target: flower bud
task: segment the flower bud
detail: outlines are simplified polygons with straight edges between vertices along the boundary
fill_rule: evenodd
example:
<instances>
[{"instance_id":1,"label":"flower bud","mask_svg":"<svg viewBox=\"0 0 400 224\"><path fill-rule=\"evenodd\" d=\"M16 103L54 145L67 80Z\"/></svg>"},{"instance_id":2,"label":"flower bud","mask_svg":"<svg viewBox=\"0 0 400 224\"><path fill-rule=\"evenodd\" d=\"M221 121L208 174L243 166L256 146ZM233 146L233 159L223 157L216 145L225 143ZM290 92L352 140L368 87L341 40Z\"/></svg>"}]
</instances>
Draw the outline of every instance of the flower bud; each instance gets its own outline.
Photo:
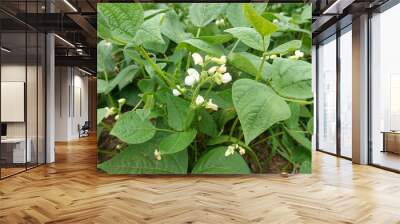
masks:
<instances>
[{"instance_id":1,"label":"flower bud","mask_svg":"<svg viewBox=\"0 0 400 224\"><path fill-rule=\"evenodd\" d=\"M219 58L214 58L216 57L211 58L212 61L218 64L223 65L221 64L226 64L227 60L226 56L224 55Z\"/></svg>"},{"instance_id":2,"label":"flower bud","mask_svg":"<svg viewBox=\"0 0 400 224\"><path fill-rule=\"evenodd\" d=\"M162 158L161 159L161 154L159 150L157 148L154 152L154 155L157 160L161 160Z\"/></svg>"},{"instance_id":3,"label":"flower bud","mask_svg":"<svg viewBox=\"0 0 400 224\"><path fill-rule=\"evenodd\" d=\"M243 147L239 147L239 153L240 155L244 155L245 153L245 149Z\"/></svg>"},{"instance_id":4,"label":"flower bud","mask_svg":"<svg viewBox=\"0 0 400 224\"><path fill-rule=\"evenodd\" d=\"M222 83L222 75L220 73L216 72L213 77L214 82L218 85L221 85Z\"/></svg>"},{"instance_id":5,"label":"flower bud","mask_svg":"<svg viewBox=\"0 0 400 224\"><path fill-rule=\"evenodd\" d=\"M202 67L203 63L203 59L201 55L197 53L193 53L192 56L193 60L195 65L201 65Z\"/></svg>"},{"instance_id":6,"label":"flower bud","mask_svg":"<svg viewBox=\"0 0 400 224\"><path fill-rule=\"evenodd\" d=\"M118 100L119 105L121 105L121 106L125 104L126 103L126 99L124 98L122 98Z\"/></svg>"},{"instance_id":7,"label":"flower bud","mask_svg":"<svg viewBox=\"0 0 400 224\"><path fill-rule=\"evenodd\" d=\"M221 74L225 73L227 69L226 68L225 64L221 65L217 70L217 72L221 73Z\"/></svg>"},{"instance_id":8,"label":"flower bud","mask_svg":"<svg viewBox=\"0 0 400 224\"><path fill-rule=\"evenodd\" d=\"M209 70L208 68L208 73L211 75L213 75L216 71L218 67L216 66L212 66Z\"/></svg>"},{"instance_id":9,"label":"flower bud","mask_svg":"<svg viewBox=\"0 0 400 224\"><path fill-rule=\"evenodd\" d=\"M198 106L202 104L203 104L204 100L204 98L200 95L198 95L195 101L196 105Z\"/></svg>"},{"instance_id":10,"label":"flower bud","mask_svg":"<svg viewBox=\"0 0 400 224\"><path fill-rule=\"evenodd\" d=\"M302 51L298 50L295 51L295 56L297 56L299 58L304 57L304 53Z\"/></svg>"},{"instance_id":11,"label":"flower bud","mask_svg":"<svg viewBox=\"0 0 400 224\"><path fill-rule=\"evenodd\" d=\"M218 109L218 105L217 105L212 102L212 99L208 99L210 100L206 103L205 107L206 109L210 109L214 111L217 111Z\"/></svg>"},{"instance_id":12,"label":"flower bud","mask_svg":"<svg viewBox=\"0 0 400 224\"><path fill-rule=\"evenodd\" d=\"M225 152L225 157L229 156L234 154L235 148L235 147L231 145L232 146L228 146L226 151Z\"/></svg>"},{"instance_id":13,"label":"flower bud","mask_svg":"<svg viewBox=\"0 0 400 224\"><path fill-rule=\"evenodd\" d=\"M222 83L227 84L225 83L229 83L232 79L231 75L229 74L231 73L226 73L222 75L221 79Z\"/></svg>"},{"instance_id":14,"label":"flower bud","mask_svg":"<svg viewBox=\"0 0 400 224\"><path fill-rule=\"evenodd\" d=\"M272 59L272 60L277 58L277 55L274 54L272 55L268 58Z\"/></svg>"},{"instance_id":15,"label":"flower bud","mask_svg":"<svg viewBox=\"0 0 400 224\"><path fill-rule=\"evenodd\" d=\"M173 89L172 92L174 96L180 96L181 94L182 93L178 90L177 89Z\"/></svg>"}]
</instances>

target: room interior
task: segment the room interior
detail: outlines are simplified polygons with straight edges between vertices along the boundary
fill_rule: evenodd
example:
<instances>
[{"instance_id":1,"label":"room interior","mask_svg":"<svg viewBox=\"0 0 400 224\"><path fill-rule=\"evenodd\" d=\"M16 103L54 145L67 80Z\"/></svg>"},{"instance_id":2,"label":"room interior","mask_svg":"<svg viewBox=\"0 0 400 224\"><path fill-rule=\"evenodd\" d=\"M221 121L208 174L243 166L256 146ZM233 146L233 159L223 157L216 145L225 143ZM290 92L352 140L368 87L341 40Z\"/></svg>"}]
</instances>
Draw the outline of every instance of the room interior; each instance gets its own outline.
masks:
<instances>
[{"instance_id":1,"label":"room interior","mask_svg":"<svg viewBox=\"0 0 400 224\"><path fill-rule=\"evenodd\" d=\"M1 0L0 5L0 71L1 129L0 160L0 223L55 223L60 222L79 223L86 222L109 223L119 222L156 223L208 223L212 221L227 223L398 223L400 219L399 182L400 162L399 146L400 106L396 96L400 93L398 53L400 49L398 42L400 33L395 27L400 19L400 4L392 0L342 1L313 0L313 51L315 107L315 127L312 174L283 177L279 175L228 177L183 177L109 176L97 172L95 166L97 161L95 127L91 125L91 136L79 139L78 126L88 120L95 123L96 115L96 40L93 36L96 32L96 0L29 1L23 0ZM50 23L30 21L34 28L17 22L32 3L33 19L50 8L60 17L46 17ZM87 116L85 112L83 92L87 85ZM79 55L77 49L82 49L85 55ZM55 37L52 32L57 33L62 39Z\"/></svg>"}]
</instances>

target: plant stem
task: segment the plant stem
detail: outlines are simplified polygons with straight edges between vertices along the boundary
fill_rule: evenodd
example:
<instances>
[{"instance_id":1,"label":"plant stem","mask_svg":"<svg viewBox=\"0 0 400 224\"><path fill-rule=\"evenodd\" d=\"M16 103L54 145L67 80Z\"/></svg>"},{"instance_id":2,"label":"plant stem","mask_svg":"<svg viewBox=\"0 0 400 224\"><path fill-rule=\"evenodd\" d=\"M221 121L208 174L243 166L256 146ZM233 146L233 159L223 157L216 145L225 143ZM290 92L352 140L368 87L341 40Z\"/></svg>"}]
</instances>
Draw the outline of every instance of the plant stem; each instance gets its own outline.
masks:
<instances>
[{"instance_id":1,"label":"plant stem","mask_svg":"<svg viewBox=\"0 0 400 224\"><path fill-rule=\"evenodd\" d=\"M287 98L283 97L285 101L293 102L305 105L313 104L313 101L300 100Z\"/></svg>"},{"instance_id":2,"label":"plant stem","mask_svg":"<svg viewBox=\"0 0 400 224\"><path fill-rule=\"evenodd\" d=\"M160 75L163 80L171 87L173 87L173 84L160 68L158 66L149 56L145 50L141 47L138 47L139 51L146 60L152 67L157 74Z\"/></svg>"},{"instance_id":3,"label":"plant stem","mask_svg":"<svg viewBox=\"0 0 400 224\"><path fill-rule=\"evenodd\" d=\"M135 111L143 101L143 99L140 99L139 101L132 110L133 111Z\"/></svg>"},{"instance_id":4,"label":"plant stem","mask_svg":"<svg viewBox=\"0 0 400 224\"><path fill-rule=\"evenodd\" d=\"M229 139L231 139L235 128L236 128L236 126L239 120L239 119L238 115L234 121L233 125L231 127L229 134Z\"/></svg>"},{"instance_id":5,"label":"plant stem","mask_svg":"<svg viewBox=\"0 0 400 224\"><path fill-rule=\"evenodd\" d=\"M258 72L256 77L256 81L260 80L262 73L262 71L264 66L266 54L265 55L265 50L264 50L262 58L262 62L260 64ZM263 49L265 49L265 42L264 37L262 37L263 45Z\"/></svg>"},{"instance_id":6,"label":"plant stem","mask_svg":"<svg viewBox=\"0 0 400 224\"><path fill-rule=\"evenodd\" d=\"M234 45L230 51L228 55L232 54L234 50L235 50L237 46L240 41L241 40L237 40Z\"/></svg>"},{"instance_id":7,"label":"plant stem","mask_svg":"<svg viewBox=\"0 0 400 224\"><path fill-rule=\"evenodd\" d=\"M201 27L200 27L197 29L196 38L199 37L201 31Z\"/></svg>"},{"instance_id":8,"label":"plant stem","mask_svg":"<svg viewBox=\"0 0 400 224\"><path fill-rule=\"evenodd\" d=\"M178 133L175 131L167 129L155 128L154 129L154 130L159 131L167 132L172 133Z\"/></svg>"},{"instance_id":9,"label":"plant stem","mask_svg":"<svg viewBox=\"0 0 400 224\"><path fill-rule=\"evenodd\" d=\"M253 144L254 146L262 143L267 141L272 138L283 134L284 132L282 131L275 134L271 135L270 135L264 138Z\"/></svg>"}]
</instances>

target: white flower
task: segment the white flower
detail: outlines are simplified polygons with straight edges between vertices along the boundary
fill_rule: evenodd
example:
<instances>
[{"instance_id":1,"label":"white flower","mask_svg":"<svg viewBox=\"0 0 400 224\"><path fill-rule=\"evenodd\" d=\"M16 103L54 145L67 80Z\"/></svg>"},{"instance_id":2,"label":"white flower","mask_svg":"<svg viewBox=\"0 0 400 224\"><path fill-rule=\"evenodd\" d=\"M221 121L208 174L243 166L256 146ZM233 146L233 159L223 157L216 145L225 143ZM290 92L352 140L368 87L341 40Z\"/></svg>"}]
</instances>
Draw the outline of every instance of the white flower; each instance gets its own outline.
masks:
<instances>
[{"instance_id":1,"label":"white flower","mask_svg":"<svg viewBox=\"0 0 400 224\"><path fill-rule=\"evenodd\" d=\"M222 75L221 79L222 83L224 83L225 84L230 82L231 80L232 82L232 78L230 74L231 73L226 73Z\"/></svg>"},{"instance_id":2,"label":"white flower","mask_svg":"<svg viewBox=\"0 0 400 224\"><path fill-rule=\"evenodd\" d=\"M272 59L272 60L277 58L277 55L274 54L272 55L268 58Z\"/></svg>"},{"instance_id":3,"label":"white flower","mask_svg":"<svg viewBox=\"0 0 400 224\"><path fill-rule=\"evenodd\" d=\"M195 101L196 105L200 105L204 103L204 98L200 95L198 95Z\"/></svg>"},{"instance_id":4,"label":"white flower","mask_svg":"<svg viewBox=\"0 0 400 224\"><path fill-rule=\"evenodd\" d=\"M218 64L223 65L221 64L226 64L227 60L226 56L224 55L219 58L214 58L216 57L211 58L211 62L212 61Z\"/></svg>"},{"instance_id":5,"label":"white flower","mask_svg":"<svg viewBox=\"0 0 400 224\"><path fill-rule=\"evenodd\" d=\"M302 51L298 50L295 51L295 56L297 56L299 58L304 57L304 53Z\"/></svg>"},{"instance_id":6,"label":"white flower","mask_svg":"<svg viewBox=\"0 0 400 224\"><path fill-rule=\"evenodd\" d=\"M279 23L279 22L276 18L275 20L274 18L273 23Z\"/></svg>"},{"instance_id":7,"label":"white flower","mask_svg":"<svg viewBox=\"0 0 400 224\"><path fill-rule=\"evenodd\" d=\"M187 75L189 76L186 76L184 81L185 83L185 85L189 86L193 86L195 84L196 80L194 76Z\"/></svg>"},{"instance_id":8,"label":"white flower","mask_svg":"<svg viewBox=\"0 0 400 224\"><path fill-rule=\"evenodd\" d=\"M173 89L172 92L174 96L180 96L181 94L181 92L177 89Z\"/></svg>"},{"instance_id":9,"label":"white flower","mask_svg":"<svg viewBox=\"0 0 400 224\"><path fill-rule=\"evenodd\" d=\"M216 71L222 74L226 72L227 69L226 68L225 64L224 64L220 66Z\"/></svg>"},{"instance_id":10,"label":"white flower","mask_svg":"<svg viewBox=\"0 0 400 224\"><path fill-rule=\"evenodd\" d=\"M212 99L208 99L210 100L206 103L205 107L206 109L210 109L216 111L218 110L218 105L214 104L212 101Z\"/></svg>"},{"instance_id":11,"label":"white flower","mask_svg":"<svg viewBox=\"0 0 400 224\"><path fill-rule=\"evenodd\" d=\"M243 147L239 147L239 153L240 155L244 155L245 153L245 149Z\"/></svg>"},{"instance_id":12,"label":"white flower","mask_svg":"<svg viewBox=\"0 0 400 224\"><path fill-rule=\"evenodd\" d=\"M209 70L208 68L208 73L211 75L213 75L216 71L218 68L217 66L212 66Z\"/></svg>"},{"instance_id":13,"label":"white flower","mask_svg":"<svg viewBox=\"0 0 400 224\"><path fill-rule=\"evenodd\" d=\"M120 116L118 115L117 115L113 118L116 120L118 120Z\"/></svg>"},{"instance_id":14,"label":"white flower","mask_svg":"<svg viewBox=\"0 0 400 224\"><path fill-rule=\"evenodd\" d=\"M225 150L225 155L226 157L234 154L235 148L235 147L231 145L232 146L228 146L226 152Z\"/></svg>"},{"instance_id":15,"label":"white flower","mask_svg":"<svg viewBox=\"0 0 400 224\"><path fill-rule=\"evenodd\" d=\"M193 53L192 56L193 60L195 65L201 65L202 67L203 63L203 59L201 55L197 53Z\"/></svg>"},{"instance_id":16,"label":"white flower","mask_svg":"<svg viewBox=\"0 0 400 224\"><path fill-rule=\"evenodd\" d=\"M161 154L159 150L157 149L154 151L154 155L157 160L161 160Z\"/></svg>"},{"instance_id":17,"label":"white flower","mask_svg":"<svg viewBox=\"0 0 400 224\"><path fill-rule=\"evenodd\" d=\"M200 74L197 72L198 71L192 68L189 68L187 71L187 72L189 76L193 76L194 77L196 82L198 82L200 79Z\"/></svg>"}]
</instances>

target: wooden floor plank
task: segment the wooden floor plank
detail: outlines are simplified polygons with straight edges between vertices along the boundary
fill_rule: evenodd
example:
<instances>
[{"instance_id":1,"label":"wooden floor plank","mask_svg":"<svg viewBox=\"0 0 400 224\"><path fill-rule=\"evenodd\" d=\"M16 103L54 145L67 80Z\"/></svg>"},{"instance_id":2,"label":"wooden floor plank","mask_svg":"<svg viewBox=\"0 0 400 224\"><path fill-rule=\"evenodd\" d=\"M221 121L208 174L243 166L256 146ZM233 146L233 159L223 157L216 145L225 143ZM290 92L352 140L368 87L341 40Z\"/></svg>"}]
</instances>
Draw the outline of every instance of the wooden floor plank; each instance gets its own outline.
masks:
<instances>
[{"instance_id":1,"label":"wooden floor plank","mask_svg":"<svg viewBox=\"0 0 400 224\"><path fill-rule=\"evenodd\" d=\"M56 163L40 167L0 181L0 223L158 223L308 223L400 223L400 175L368 166L355 165L348 161L318 152L313 153L313 175L298 175L285 178L275 175L267 175L224 177L214 177L134 176L124 175L110 176L96 171L96 142L94 136L66 144L56 144Z\"/></svg>"}]
</instances>

